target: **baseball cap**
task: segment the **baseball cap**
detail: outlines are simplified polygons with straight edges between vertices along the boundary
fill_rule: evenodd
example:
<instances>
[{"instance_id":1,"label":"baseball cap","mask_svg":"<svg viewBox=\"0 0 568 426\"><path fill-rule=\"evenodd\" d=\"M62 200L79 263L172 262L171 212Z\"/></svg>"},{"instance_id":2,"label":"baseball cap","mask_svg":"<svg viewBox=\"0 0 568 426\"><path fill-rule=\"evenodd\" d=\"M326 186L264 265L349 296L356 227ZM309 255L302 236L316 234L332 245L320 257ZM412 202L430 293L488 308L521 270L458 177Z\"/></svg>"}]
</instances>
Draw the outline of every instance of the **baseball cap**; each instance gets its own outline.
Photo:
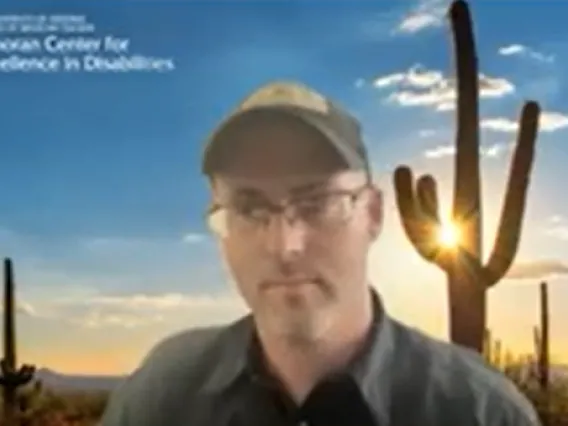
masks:
<instances>
[{"instance_id":1,"label":"baseball cap","mask_svg":"<svg viewBox=\"0 0 568 426\"><path fill-rule=\"evenodd\" d=\"M255 111L273 111L296 117L322 134L345 162L346 167L353 169L363 169L370 176L370 169L367 151L362 138L359 121L336 103L304 84L292 81L275 81L262 86L253 92L240 103L220 124L206 141L202 167L202 172L207 175L214 173L218 156L219 148L226 143L231 143L230 132L226 131L231 123Z\"/></svg>"}]
</instances>

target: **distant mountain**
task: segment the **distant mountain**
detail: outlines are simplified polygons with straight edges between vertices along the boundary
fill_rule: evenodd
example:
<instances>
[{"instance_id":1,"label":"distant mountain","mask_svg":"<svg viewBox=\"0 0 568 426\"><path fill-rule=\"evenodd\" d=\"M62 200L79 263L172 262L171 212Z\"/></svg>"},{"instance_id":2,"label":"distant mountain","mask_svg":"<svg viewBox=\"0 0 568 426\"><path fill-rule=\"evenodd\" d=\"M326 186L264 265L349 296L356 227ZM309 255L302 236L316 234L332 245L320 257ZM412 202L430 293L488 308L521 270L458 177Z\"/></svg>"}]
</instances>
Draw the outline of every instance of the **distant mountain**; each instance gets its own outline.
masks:
<instances>
[{"instance_id":1,"label":"distant mountain","mask_svg":"<svg viewBox=\"0 0 568 426\"><path fill-rule=\"evenodd\" d=\"M41 381L46 388L63 391L73 391L77 390L84 391L100 391L98 390L108 391L112 390L126 377L120 376L86 375L70 375L58 373L48 369L43 368L36 371L35 378Z\"/></svg>"},{"instance_id":2,"label":"distant mountain","mask_svg":"<svg viewBox=\"0 0 568 426\"><path fill-rule=\"evenodd\" d=\"M68 391L97 391L99 390L108 391L112 390L125 379L125 376L84 375L69 375L55 372L45 368L37 371L35 377L43 382L44 386L55 390ZM568 365L551 365L551 380L561 379L568 380Z\"/></svg>"}]
</instances>

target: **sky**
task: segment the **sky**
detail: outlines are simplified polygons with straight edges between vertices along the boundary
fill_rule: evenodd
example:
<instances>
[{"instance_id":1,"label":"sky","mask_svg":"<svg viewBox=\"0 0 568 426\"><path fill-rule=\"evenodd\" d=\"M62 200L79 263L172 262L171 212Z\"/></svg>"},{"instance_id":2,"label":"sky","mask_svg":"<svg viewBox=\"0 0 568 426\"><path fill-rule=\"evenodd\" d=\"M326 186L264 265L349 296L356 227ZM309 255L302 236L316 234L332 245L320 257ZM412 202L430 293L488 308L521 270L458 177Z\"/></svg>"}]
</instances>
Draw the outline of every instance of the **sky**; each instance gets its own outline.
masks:
<instances>
[{"instance_id":1,"label":"sky","mask_svg":"<svg viewBox=\"0 0 568 426\"><path fill-rule=\"evenodd\" d=\"M3 100L0 106L0 255L14 260L18 303L18 360L66 373L123 374L135 368L148 350L162 338L188 327L230 322L246 312L202 218L209 194L199 167L204 140L217 124L245 95L267 81L287 79L303 82L337 101L360 119L378 182L385 192L386 219L384 232L371 253L369 275L392 316L437 338L447 339L447 303L444 273L420 258L403 233L393 197L392 172L397 165L410 164L417 173L432 172L439 182L443 208L448 209L452 194L454 131L454 106L452 42L445 14L448 3L442 0L340 1L238 1L85 2L34 0L21 4L5 0L0 3L0 74ZM489 291L488 325L506 348L517 354L533 351L533 326L538 324L538 283L547 279L550 293L552 356L555 361L568 363L568 198L563 196L568 156L568 34L563 17L568 13L568 3L528 1L512 2L471 1L482 84L481 102L484 244L486 254L492 246L503 197L520 108L526 99L539 100L543 110L519 253L510 275ZM26 35L37 40L53 33L61 38L86 37L107 40L105 52L40 51L33 43L17 45L11 40L26 34L8 32L9 15L63 16L89 34L53 32ZM123 55L153 68L113 71L95 67L87 55L109 58ZM69 66L51 71L22 71L22 62L40 58L45 66Z\"/></svg>"}]
</instances>

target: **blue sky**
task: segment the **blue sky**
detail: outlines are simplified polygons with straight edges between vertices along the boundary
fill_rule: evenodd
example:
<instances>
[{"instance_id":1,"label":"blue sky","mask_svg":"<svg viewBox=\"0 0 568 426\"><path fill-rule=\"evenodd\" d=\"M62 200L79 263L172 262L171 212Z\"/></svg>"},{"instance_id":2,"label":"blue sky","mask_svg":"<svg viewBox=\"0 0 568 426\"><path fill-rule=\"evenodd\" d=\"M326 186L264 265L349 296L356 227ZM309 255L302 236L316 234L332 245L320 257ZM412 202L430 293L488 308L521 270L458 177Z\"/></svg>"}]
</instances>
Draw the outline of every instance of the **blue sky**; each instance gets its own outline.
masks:
<instances>
[{"instance_id":1,"label":"blue sky","mask_svg":"<svg viewBox=\"0 0 568 426\"><path fill-rule=\"evenodd\" d=\"M84 15L96 28L94 38L110 35L131 40L128 54L172 59L176 69L166 72L1 73L4 100L0 105L0 179L2 186L0 209L0 255L14 258L22 310L18 319L21 358L65 372L124 372L133 368L148 348L163 336L183 327L229 320L243 312L201 219L208 195L200 170L201 144L225 113L257 86L273 79L298 79L335 99L361 118L379 180L386 190L387 227L374 253L370 275L387 300L387 308L400 319L445 339L446 332L444 275L418 257L402 234L392 197L392 169L399 164L410 164L418 171L431 171L439 178L445 203L451 194L453 127L453 91L447 80L453 76L451 38L443 14L448 2L435 0L397 1L276 2L133 2L93 3L61 1L0 2L1 14ZM560 305L567 304L568 200L562 196L568 124L567 70L568 36L563 18L568 12L568 5L556 2L544 7L537 0L517 3L471 1L484 89L481 98L486 245L491 246L509 165L514 123L525 98L541 101L544 112L519 259L526 279L507 279L490 293L490 325L512 350L519 352L532 350L532 326L537 320L537 283L546 277L551 282L554 356L568 361L568 333L559 326L568 320ZM12 54L0 51L0 60ZM412 268L395 268L405 262Z\"/></svg>"}]
</instances>

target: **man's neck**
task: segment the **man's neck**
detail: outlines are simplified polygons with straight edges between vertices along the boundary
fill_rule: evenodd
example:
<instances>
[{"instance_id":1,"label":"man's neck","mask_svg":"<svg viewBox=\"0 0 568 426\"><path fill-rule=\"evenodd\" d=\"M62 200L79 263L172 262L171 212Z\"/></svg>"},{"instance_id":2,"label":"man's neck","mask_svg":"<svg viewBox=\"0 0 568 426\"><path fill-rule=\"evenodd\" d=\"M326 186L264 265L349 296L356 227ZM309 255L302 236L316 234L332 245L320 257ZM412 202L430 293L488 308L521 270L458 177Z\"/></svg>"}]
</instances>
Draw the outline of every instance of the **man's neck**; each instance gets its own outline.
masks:
<instances>
[{"instance_id":1,"label":"man's neck","mask_svg":"<svg viewBox=\"0 0 568 426\"><path fill-rule=\"evenodd\" d=\"M258 330L268 370L278 379L279 379L297 403L304 400L314 386L326 376L345 368L357 354L365 343L373 321L373 302L370 292L362 297L359 308L353 312L337 315L340 320L335 320L333 325L322 338L315 341L305 342L293 342Z\"/></svg>"}]
</instances>

